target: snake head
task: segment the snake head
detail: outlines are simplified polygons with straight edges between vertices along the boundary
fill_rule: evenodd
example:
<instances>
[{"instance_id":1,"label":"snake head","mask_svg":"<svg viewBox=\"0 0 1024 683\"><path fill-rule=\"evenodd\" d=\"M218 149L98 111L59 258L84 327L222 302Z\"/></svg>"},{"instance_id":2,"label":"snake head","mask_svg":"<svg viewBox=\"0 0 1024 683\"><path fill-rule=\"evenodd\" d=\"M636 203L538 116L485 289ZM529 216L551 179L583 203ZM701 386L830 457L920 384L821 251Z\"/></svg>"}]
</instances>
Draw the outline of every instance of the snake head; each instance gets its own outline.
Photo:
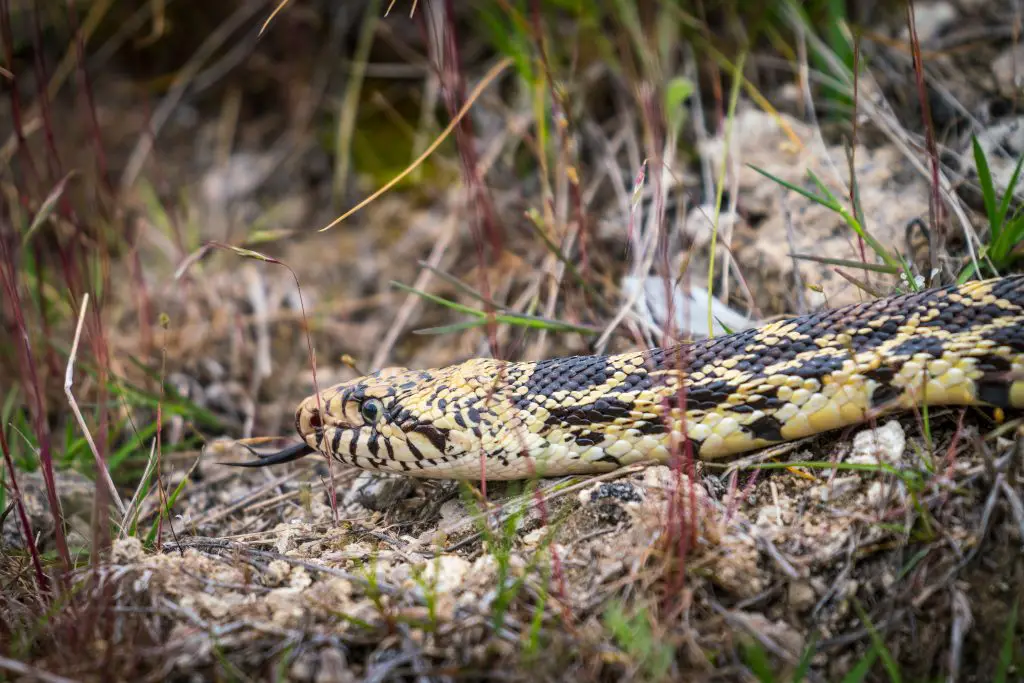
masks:
<instances>
[{"instance_id":1,"label":"snake head","mask_svg":"<svg viewBox=\"0 0 1024 683\"><path fill-rule=\"evenodd\" d=\"M303 442L266 455L247 447L259 460L225 464L246 467L257 467L281 464L318 452L333 456L345 463L357 466L376 465L381 460L395 458L395 445L402 445L401 453L409 452L401 426L402 421L408 421L408 411L403 412L397 398L404 391L408 391L422 383L424 374L401 367L389 367L368 375L334 385L302 400L295 411L295 428Z\"/></svg>"},{"instance_id":2,"label":"snake head","mask_svg":"<svg viewBox=\"0 0 1024 683\"><path fill-rule=\"evenodd\" d=\"M374 449L370 440L379 440L382 433L387 432L389 436L401 410L396 398L403 390L407 391L416 386L422 374L403 367L389 367L368 375L334 385L301 401L295 412L295 425L297 433L310 447L321 451L337 453L355 450L359 453L371 453Z\"/></svg>"},{"instance_id":3,"label":"snake head","mask_svg":"<svg viewBox=\"0 0 1024 683\"><path fill-rule=\"evenodd\" d=\"M362 377L338 384L302 400L295 413L296 430L311 452L319 452L352 466L375 471L389 471L417 476L429 476L423 471L429 468L444 469L472 448L471 439L453 424L445 407L448 382L426 371L416 371L401 367L390 367Z\"/></svg>"}]
</instances>

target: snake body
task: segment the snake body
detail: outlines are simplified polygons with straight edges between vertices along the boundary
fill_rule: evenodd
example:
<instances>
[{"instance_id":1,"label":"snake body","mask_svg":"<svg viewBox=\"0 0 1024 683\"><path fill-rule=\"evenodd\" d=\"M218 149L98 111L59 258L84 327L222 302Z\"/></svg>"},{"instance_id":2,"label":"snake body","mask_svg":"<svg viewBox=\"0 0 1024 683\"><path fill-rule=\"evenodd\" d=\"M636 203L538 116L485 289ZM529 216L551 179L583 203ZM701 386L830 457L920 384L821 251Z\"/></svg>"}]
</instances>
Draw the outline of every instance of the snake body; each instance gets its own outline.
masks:
<instances>
[{"instance_id":1,"label":"snake body","mask_svg":"<svg viewBox=\"0 0 1024 683\"><path fill-rule=\"evenodd\" d=\"M260 466L287 462L316 451L358 468L426 478L503 480L605 472L643 460L663 461L688 449L696 459L718 459L856 424L894 412L924 406L988 406L1003 409L1024 409L1024 274L893 296L787 319L703 341L613 355L579 355L528 363L481 358L434 370L389 368L331 387L304 399L297 408L294 424L304 443L241 465Z\"/></svg>"}]
</instances>

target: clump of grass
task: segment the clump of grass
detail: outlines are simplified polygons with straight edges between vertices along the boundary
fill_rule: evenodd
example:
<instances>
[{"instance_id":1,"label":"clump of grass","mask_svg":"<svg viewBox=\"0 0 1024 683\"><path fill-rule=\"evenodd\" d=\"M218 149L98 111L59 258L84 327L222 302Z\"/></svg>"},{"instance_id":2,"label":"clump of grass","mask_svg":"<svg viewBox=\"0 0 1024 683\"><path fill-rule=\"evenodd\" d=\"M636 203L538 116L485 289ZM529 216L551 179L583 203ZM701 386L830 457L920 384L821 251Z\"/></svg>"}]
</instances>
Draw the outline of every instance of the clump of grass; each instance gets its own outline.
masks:
<instances>
[{"instance_id":1,"label":"clump of grass","mask_svg":"<svg viewBox=\"0 0 1024 683\"><path fill-rule=\"evenodd\" d=\"M997 195L987 157L976 136L972 136L972 149L978 175L979 184L988 222L987 241L980 256L984 265L980 273L973 263L969 264L960 272L959 281L964 282L976 275L983 276L997 276L1014 266L1024 253L1020 248L1024 238L1024 212L1018 208L1011 212L1011 204L1016 192L1024 157L1018 160L1001 200Z\"/></svg>"},{"instance_id":2,"label":"clump of grass","mask_svg":"<svg viewBox=\"0 0 1024 683\"><path fill-rule=\"evenodd\" d=\"M184 481L168 498L145 444L161 438L161 410L207 426L217 424L212 416L179 396L164 402L164 377L146 365L152 385L136 384L116 372L137 359L111 358L109 308L125 262L138 266L134 227L121 211L127 201L113 189L88 66L88 37L109 28L111 3L70 3L57 15L37 8L21 15L8 3L0 3L0 27L12 129L8 143L13 154L0 181L0 287L0 311L9 334L0 341L4 367L0 438L4 459L0 497L12 496L25 553L12 548L10 558L28 559L37 590L6 597L0 631L20 634L17 639L0 638L0 656L27 658L45 650L55 663L79 656L108 635L112 593L93 589L96 575L83 579L79 573L85 566L97 571L106 562L114 535L138 535L141 504L158 491L165 504L145 536L151 547L172 515L172 507L184 489ZM76 470L97 482L86 548L71 547L57 476L61 470ZM53 520L48 536L33 526L18 475L42 472L45 513ZM67 168L71 118L77 120L92 158L86 166ZM148 306L147 280L136 267L132 284L145 339L150 329L142 310ZM139 484L130 515L111 514L121 508L121 489ZM20 571L7 565L2 579L6 587L20 585ZM105 482L108 471L119 490L111 492ZM55 48L64 57L57 65L50 62ZM133 466L147 468L143 482ZM15 40L15 29L32 28ZM73 78L76 93L68 93L68 80ZM66 37L63 47L53 38Z\"/></svg>"},{"instance_id":3,"label":"clump of grass","mask_svg":"<svg viewBox=\"0 0 1024 683\"><path fill-rule=\"evenodd\" d=\"M628 609L620 600L613 600L605 609L602 616L602 623L609 632L616 645L624 651L630 661L630 679L654 683L668 680L673 666L675 655L674 648L671 643L665 642L662 636L656 633L652 624L657 623L657 619L645 605L637 605Z\"/></svg>"}]
</instances>

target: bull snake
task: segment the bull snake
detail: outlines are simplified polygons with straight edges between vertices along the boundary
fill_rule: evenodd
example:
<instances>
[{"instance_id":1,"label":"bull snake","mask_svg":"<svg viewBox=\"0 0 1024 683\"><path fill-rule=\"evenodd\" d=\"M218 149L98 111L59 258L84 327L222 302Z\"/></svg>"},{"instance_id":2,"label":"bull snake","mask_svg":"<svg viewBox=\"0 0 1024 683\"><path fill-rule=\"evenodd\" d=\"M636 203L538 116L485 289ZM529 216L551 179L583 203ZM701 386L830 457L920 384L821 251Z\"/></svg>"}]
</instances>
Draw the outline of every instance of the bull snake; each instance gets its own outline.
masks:
<instances>
[{"instance_id":1,"label":"bull snake","mask_svg":"<svg viewBox=\"0 0 1024 683\"><path fill-rule=\"evenodd\" d=\"M787 319L703 341L614 355L580 355L526 363L480 358L436 370L389 368L333 386L301 400L294 419L302 443L236 466L280 465L317 452L359 468L423 478L503 480L606 472L640 461L662 462L687 447L696 459L713 460L858 424L870 418L927 405L976 406L1020 410L1024 402L1024 274L892 296Z\"/></svg>"}]
</instances>

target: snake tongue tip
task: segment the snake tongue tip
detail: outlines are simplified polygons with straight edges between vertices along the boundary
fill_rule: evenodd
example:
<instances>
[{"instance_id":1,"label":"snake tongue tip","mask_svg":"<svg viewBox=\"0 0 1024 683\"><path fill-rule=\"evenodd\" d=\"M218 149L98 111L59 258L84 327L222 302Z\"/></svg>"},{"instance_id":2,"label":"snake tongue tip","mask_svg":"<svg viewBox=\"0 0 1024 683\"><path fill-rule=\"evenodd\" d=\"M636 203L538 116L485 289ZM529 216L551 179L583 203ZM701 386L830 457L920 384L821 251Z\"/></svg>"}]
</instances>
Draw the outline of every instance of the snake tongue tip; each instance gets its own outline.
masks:
<instances>
[{"instance_id":1,"label":"snake tongue tip","mask_svg":"<svg viewBox=\"0 0 1024 683\"><path fill-rule=\"evenodd\" d=\"M277 452L266 454L261 454L245 444L241 444L253 454L257 456L258 460L253 460L241 462L221 462L217 464L241 467L260 467L276 465L294 461L311 454L316 451L304 442L284 448Z\"/></svg>"}]
</instances>

